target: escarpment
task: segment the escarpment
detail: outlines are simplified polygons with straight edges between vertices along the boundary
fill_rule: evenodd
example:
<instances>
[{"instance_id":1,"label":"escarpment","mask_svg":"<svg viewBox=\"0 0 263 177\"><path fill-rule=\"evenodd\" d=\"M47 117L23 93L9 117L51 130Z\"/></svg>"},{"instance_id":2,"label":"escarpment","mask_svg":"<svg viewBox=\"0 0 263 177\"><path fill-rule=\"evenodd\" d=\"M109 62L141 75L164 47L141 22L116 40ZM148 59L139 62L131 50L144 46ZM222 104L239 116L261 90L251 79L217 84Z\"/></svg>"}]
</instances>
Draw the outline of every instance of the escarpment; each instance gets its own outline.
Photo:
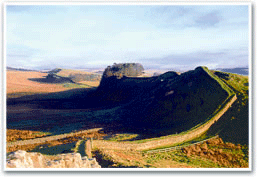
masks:
<instances>
[{"instance_id":1,"label":"escarpment","mask_svg":"<svg viewBox=\"0 0 263 177\"><path fill-rule=\"evenodd\" d=\"M170 71L155 77L132 77L124 75L120 76L114 75L110 76L106 73L111 69L107 68L104 73L101 83L97 91L101 95L101 99L110 103L125 103L122 106L118 116L121 117L123 123L129 127L143 128L143 129L160 131L160 129L172 129L179 132L184 131L204 122L214 111L218 109L223 102L232 94L232 90L214 74L205 67L197 67L196 69L180 74Z\"/></svg>"}]
</instances>

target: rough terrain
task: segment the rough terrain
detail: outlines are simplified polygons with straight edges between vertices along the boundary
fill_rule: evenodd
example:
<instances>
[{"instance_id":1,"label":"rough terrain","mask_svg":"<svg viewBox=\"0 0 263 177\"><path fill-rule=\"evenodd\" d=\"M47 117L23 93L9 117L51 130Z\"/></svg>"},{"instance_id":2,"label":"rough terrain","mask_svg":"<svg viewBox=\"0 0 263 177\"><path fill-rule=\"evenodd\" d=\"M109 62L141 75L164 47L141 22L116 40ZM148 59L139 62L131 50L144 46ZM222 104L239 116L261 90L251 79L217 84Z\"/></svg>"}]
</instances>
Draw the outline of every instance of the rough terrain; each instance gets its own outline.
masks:
<instances>
[{"instance_id":1,"label":"rough terrain","mask_svg":"<svg viewBox=\"0 0 263 177\"><path fill-rule=\"evenodd\" d=\"M247 77L216 71L209 70L205 67L198 67L185 73L169 72L157 74L152 77L144 77L143 66L136 64L116 64L105 69L100 86L96 89L73 89L68 91L34 95L30 96L31 92L26 92L26 96L7 100L7 152L14 152L20 149L33 152L37 152L57 158L58 154L75 153L91 157L90 150L103 167L140 167L149 168L153 167L178 168L220 167L247 168L249 155L248 146L248 81ZM60 74L55 69L51 77L67 82L67 87L71 87L74 81L69 79L76 79L80 84L94 81L81 80L88 75L69 70L63 70ZM158 151L158 153L147 154L144 152L165 148L175 147L183 144L188 144L181 149L175 148L169 152ZM197 142L219 134L219 139L191 145L193 141ZM92 132L79 132L79 131L93 128L103 128L106 134L98 131ZM64 166L63 157L61 162L52 162L53 165ZM42 82L42 79L27 78L27 81ZM21 96L22 92L16 93L10 97ZM101 139L105 135L114 137ZM61 83L52 84L61 86ZM95 138L88 142L91 137Z\"/></svg>"},{"instance_id":2,"label":"rough terrain","mask_svg":"<svg viewBox=\"0 0 263 177\"><path fill-rule=\"evenodd\" d=\"M7 158L6 167L9 168L101 168L101 167L98 163L95 158L91 158L83 157L78 153L75 153L61 154L51 158L47 156L44 156L40 153L33 152L29 153L25 151L20 150L10 154ZM52 160L52 158L54 158L57 160Z\"/></svg>"}]
</instances>

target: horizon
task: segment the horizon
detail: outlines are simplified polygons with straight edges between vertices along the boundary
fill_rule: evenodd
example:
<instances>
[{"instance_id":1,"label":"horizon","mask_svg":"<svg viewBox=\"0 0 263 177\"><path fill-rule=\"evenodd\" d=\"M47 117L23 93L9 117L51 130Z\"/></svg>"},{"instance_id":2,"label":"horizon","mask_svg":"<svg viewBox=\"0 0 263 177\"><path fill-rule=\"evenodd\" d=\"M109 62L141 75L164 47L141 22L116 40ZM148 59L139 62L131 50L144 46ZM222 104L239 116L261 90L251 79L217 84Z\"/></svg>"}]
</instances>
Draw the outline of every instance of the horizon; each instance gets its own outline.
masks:
<instances>
[{"instance_id":1,"label":"horizon","mask_svg":"<svg viewBox=\"0 0 263 177\"><path fill-rule=\"evenodd\" d=\"M129 5L125 6L117 5L79 5L75 6L59 5L6 5L6 49L7 53L6 60L7 66L17 68L22 68L39 70L56 68L79 69L104 68L115 63L141 63L145 69L176 70L189 70L199 66L206 66L210 69L223 68L233 68L248 67L249 57L249 5L147 5L143 6L137 5Z\"/></svg>"}]
</instances>

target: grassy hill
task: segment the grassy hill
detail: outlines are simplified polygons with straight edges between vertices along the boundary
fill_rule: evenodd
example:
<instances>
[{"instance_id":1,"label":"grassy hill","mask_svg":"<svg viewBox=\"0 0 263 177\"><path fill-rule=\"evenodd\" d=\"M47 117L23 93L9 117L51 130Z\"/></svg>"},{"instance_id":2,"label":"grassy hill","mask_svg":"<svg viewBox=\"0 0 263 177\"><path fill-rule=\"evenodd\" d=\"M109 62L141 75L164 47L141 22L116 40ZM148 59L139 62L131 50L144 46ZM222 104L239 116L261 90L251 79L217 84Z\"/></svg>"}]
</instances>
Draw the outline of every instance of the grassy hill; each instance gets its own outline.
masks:
<instances>
[{"instance_id":1,"label":"grassy hill","mask_svg":"<svg viewBox=\"0 0 263 177\"><path fill-rule=\"evenodd\" d=\"M170 86L170 91L165 90L163 86L159 87L163 89L156 89L155 91L162 94L158 101L153 104L151 103L148 120L131 113L141 110L135 107L147 106L147 101L143 102L142 99L132 104L127 104L127 110L132 106L132 110L126 116L133 114L129 119L132 123L132 117L138 117L140 121L136 121L135 125L155 129L159 134L166 129L157 129L161 126L165 126L165 122L170 125L174 120L176 122L175 118L179 112L174 105L180 105L180 115L184 115L182 122L189 120L183 127L187 129L192 126L196 120L191 116L199 114L201 119L203 119L202 123L207 122L204 118L209 108L215 110L221 108L224 103L219 102L220 97L225 98L235 95L237 99L227 111L223 115L223 116L212 125L209 130L199 137L183 143L182 145L189 145L184 148L166 152L162 151L151 154L143 153L139 151L130 151L121 149L126 144L130 143L129 148L136 143L139 145L152 142L157 146L162 141L166 143L174 136L179 138L180 134L176 134L172 135L140 140L135 140L141 137L137 134L120 134L114 137L110 141L117 141L107 148L103 149L98 148L93 152L103 167L121 167L166 168L172 167L177 168L246 168L249 166L248 161L249 154L248 143L249 118L248 113L249 81L247 76L216 71L211 71L204 67L201 68L204 72L193 75L194 71L183 74L183 78L178 76L174 81L170 80L166 83ZM192 142L197 142L217 134L221 138L202 143L191 146ZM193 115L187 113L187 101L198 107ZM192 92L184 85L193 86L193 83L189 84L190 80L198 83ZM196 99L202 98L208 105L201 105ZM171 133L179 132L177 126L174 125L170 132ZM187 94L182 100L178 100L178 96ZM165 75L162 75L162 82L166 79ZM166 148L172 146L162 146L161 148ZM148 123L149 127L142 123ZM123 144L117 145L118 141ZM212 114L208 112L207 116ZM116 145L116 149L112 148Z\"/></svg>"},{"instance_id":2,"label":"grassy hill","mask_svg":"<svg viewBox=\"0 0 263 177\"><path fill-rule=\"evenodd\" d=\"M53 82L60 82L58 81L64 82L62 81L67 82L78 83L82 81L95 81L99 82L101 78L101 76L100 74L96 74L89 72L77 70L70 69L66 69L56 68L56 69L49 71L48 74L47 79L48 77L51 81L53 78Z\"/></svg>"},{"instance_id":3,"label":"grassy hill","mask_svg":"<svg viewBox=\"0 0 263 177\"><path fill-rule=\"evenodd\" d=\"M229 111L224 114L220 120L213 125L208 133L213 134L218 133L224 140L236 143L247 144L248 144L249 136L249 81L248 76L246 76L235 74L216 71L212 71L216 75L223 81L235 92L237 96L237 100L233 105Z\"/></svg>"},{"instance_id":4,"label":"grassy hill","mask_svg":"<svg viewBox=\"0 0 263 177\"><path fill-rule=\"evenodd\" d=\"M153 132L181 132L189 129L205 121L215 110L219 108L228 97L235 93L219 78L204 67L199 67L194 70L183 73L180 75L174 75L170 72L165 73L157 77L153 77L146 87L136 88L139 90L132 89L137 97L133 97L133 101L127 104L123 111L124 122L130 126L134 124L134 127L142 127ZM121 80L117 86L121 88L127 88L122 85L122 81ZM126 95L130 94L128 90Z\"/></svg>"}]
</instances>

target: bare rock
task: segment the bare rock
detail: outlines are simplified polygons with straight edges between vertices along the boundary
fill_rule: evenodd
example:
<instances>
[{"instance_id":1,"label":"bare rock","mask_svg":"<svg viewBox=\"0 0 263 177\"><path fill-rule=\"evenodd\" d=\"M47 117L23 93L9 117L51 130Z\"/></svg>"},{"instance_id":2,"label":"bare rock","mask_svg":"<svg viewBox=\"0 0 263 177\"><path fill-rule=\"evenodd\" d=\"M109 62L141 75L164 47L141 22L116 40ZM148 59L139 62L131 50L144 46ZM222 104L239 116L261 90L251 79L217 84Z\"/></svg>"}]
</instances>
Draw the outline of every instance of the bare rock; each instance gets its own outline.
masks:
<instances>
[{"instance_id":1,"label":"bare rock","mask_svg":"<svg viewBox=\"0 0 263 177\"><path fill-rule=\"evenodd\" d=\"M82 156L78 153L74 153L62 154L56 156L56 160L50 160L44 156L40 153L32 152L29 153L25 151L19 150L15 152L14 152L9 155L8 154L6 165L7 168L101 168L101 167L98 163L94 157L90 159L85 156L86 157L80 157Z\"/></svg>"}]
</instances>

